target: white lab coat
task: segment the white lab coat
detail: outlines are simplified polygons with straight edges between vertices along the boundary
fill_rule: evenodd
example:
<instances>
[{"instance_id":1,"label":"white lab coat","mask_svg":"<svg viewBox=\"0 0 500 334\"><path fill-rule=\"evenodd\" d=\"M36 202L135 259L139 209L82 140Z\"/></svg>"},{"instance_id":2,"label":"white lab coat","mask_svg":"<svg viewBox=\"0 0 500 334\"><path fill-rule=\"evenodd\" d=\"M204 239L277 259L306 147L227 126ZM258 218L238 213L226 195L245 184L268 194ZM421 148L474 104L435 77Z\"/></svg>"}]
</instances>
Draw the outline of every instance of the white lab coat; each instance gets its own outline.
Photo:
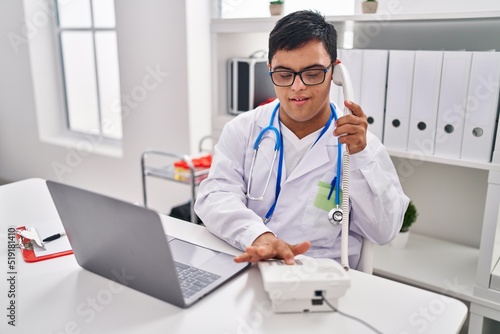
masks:
<instances>
[{"instance_id":1,"label":"white lab coat","mask_svg":"<svg viewBox=\"0 0 500 334\"><path fill-rule=\"evenodd\" d=\"M226 124L216 145L212 164L208 177L199 186L195 210L209 231L241 250L250 245L260 234L270 231L288 243L293 244L307 240L311 241L311 249L305 254L316 257L340 258L340 226L331 224L327 216L328 212L314 205L320 180L330 183L336 174L337 160L337 138L333 136L334 122L316 144L311 148L285 181L286 165L283 171L281 190L273 216L266 226L262 220L275 200L277 158L269 186L263 201L247 200L246 194L255 140L262 129L269 125L271 115L277 101L237 116ZM367 145L363 151L350 156L350 206L349 259L351 267L356 267L359 259L362 236L377 244L388 243L399 232L409 199L403 192L393 164L385 148L375 136L368 132ZM261 196L271 166L275 141L273 132L267 132L260 144L252 182L252 196ZM279 129L278 116L272 123Z\"/></svg>"}]
</instances>

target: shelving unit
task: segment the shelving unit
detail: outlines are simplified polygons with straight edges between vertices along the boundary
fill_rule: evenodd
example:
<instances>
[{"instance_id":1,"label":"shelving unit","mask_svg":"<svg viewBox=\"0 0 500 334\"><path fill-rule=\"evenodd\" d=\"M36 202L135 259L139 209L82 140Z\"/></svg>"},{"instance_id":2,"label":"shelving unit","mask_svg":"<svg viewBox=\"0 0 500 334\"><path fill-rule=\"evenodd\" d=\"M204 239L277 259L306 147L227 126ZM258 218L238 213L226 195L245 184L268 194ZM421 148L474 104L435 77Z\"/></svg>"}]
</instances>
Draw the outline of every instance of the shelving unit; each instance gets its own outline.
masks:
<instances>
[{"instance_id":1,"label":"shelving unit","mask_svg":"<svg viewBox=\"0 0 500 334\"><path fill-rule=\"evenodd\" d=\"M479 254L479 249L472 247L465 246L410 232L410 237L407 245L402 249L397 249L387 245L374 247L375 255L374 254L375 263L374 274L415 285L420 287L469 301L481 301L474 294L473 287L475 283L475 276ZM396 271L395 268L402 268Z\"/></svg>"},{"instance_id":2,"label":"shelving unit","mask_svg":"<svg viewBox=\"0 0 500 334\"><path fill-rule=\"evenodd\" d=\"M471 21L481 19L497 19L500 15L500 10L494 10L492 11L482 11L427 13L418 13L392 14L388 11L372 14L345 15L339 16L326 16L327 21L335 23L351 22L373 22L420 21L447 20L452 21L462 20ZM212 19L212 32L230 32L228 33L256 32L260 31L269 32L273 27L275 23L281 17L256 18L226 19L216 18Z\"/></svg>"},{"instance_id":3,"label":"shelving unit","mask_svg":"<svg viewBox=\"0 0 500 334\"><path fill-rule=\"evenodd\" d=\"M418 152L404 152L392 150L388 150L388 153L393 157L403 158L407 159L418 160L424 162L430 162L442 164L449 165L464 167L468 168L484 170L489 171L495 171L500 172L500 164L496 164L481 162L471 161L438 156L432 155L425 155Z\"/></svg>"},{"instance_id":4,"label":"shelving unit","mask_svg":"<svg viewBox=\"0 0 500 334\"><path fill-rule=\"evenodd\" d=\"M431 235L421 235L412 232L408 246L404 249L397 249L387 246L375 246L374 273L389 278L459 298L471 302L469 332L475 334L497 330L500 325L500 291L490 287L490 280L500 283L500 277L492 276L500 268L497 264L500 254L499 222L500 192L500 131L497 126L496 150L491 163L478 162L448 158L416 152L389 151L392 157L407 159L411 161L463 167L462 173L487 172L488 180L483 189L486 195L485 208L476 206L476 210L484 213L483 219L477 218L481 228L481 240L477 248L437 238ZM398 14L385 13L339 16L328 16L327 20L335 24L339 37L339 46L343 43L344 32L349 29L354 35L353 48L364 49L457 50L464 49L472 51L500 50L500 10L452 13ZM213 18L211 22L212 71L213 95L213 134L219 133L223 125L233 117L227 113L225 83L225 61L233 56L240 57L267 46L267 37L279 17L230 19Z\"/></svg>"}]
</instances>

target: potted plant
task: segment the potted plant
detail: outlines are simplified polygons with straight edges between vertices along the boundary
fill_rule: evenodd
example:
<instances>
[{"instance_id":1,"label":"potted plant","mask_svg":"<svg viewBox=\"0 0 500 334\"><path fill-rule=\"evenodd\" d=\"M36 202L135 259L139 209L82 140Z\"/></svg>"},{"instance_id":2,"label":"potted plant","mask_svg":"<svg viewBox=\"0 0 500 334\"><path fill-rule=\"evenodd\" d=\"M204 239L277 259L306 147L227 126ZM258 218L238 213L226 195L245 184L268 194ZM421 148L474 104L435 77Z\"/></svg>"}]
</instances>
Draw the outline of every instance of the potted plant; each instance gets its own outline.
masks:
<instances>
[{"instance_id":1,"label":"potted plant","mask_svg":"<svg viewBox=\"0 0 500 334\"><path fill-rule=\"evenodd\" d=\"M378 2L375 0L366 0L362 2L362 12L365 13L376 13L378 5Z\"/></svg>"},{"instance_id":2,"label":"potted plant","mask_svg":"<svg viewBox=\"0 0 500 334\"><path fill-rule=\"evenodd\" d=\"M410 227L414 224L418 216L417 210L412 200L410 202L404 216L402 226L396 238L391 241L391 245L396 248L403 248L405 247L409 237L409 231Z\"/></svg>"},{"instance_id":3,"label":"potted plant","mask_svg":"<svg viewBox=\"0 0 500 334\"><path fill-rule=\"evenodd\" d=\"M270 1L270 11L271 15L275 16L278 15L282 15L283 12L284 0L273 0L275 1Z\"/></svg>"}]
</instances>

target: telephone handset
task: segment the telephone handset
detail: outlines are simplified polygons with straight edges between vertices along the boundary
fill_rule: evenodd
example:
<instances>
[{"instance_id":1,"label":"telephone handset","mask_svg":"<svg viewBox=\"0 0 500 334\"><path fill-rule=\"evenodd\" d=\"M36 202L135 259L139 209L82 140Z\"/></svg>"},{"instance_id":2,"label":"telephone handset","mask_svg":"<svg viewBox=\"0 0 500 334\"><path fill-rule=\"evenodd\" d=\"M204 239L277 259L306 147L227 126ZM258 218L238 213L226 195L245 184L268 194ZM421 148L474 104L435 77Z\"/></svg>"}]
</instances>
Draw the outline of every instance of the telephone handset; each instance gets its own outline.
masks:
<instances>
[{"instance_id":1,"label":"telephone handset","mask_svg":"<svg viewBox=\"0 0 500 334\"><path fill-rule=\"evenodd\" d=\"M334 65L332 78L334 83L338 86L341 86L343 90L344 100L350 101L354 102L355 100L353 88L351 79L346 67L346 66L341 63ZM344 115L351 114L350 110L344 106Z\"/></svg>"},{"instance_id":2,"label":"telephone handset","mask_svg":"<svg viewBox=\"0 0 500 334\"><path fill-rule=\"evenodd\" d=\"M338 208L330 210L328 217L331 223L333 224L341 222L341 265L347 270L349 270L348 249L349 216L349 173L350 159L347 147L343 150L342 157L342 198L341 211ZM335 84L342 87L345 100L354 102L354 93L351 79L346 67L341 63L334 65L332 79ZM352 114L350 110L344 105L343 116Z\"/></svg>"}]
</instances>

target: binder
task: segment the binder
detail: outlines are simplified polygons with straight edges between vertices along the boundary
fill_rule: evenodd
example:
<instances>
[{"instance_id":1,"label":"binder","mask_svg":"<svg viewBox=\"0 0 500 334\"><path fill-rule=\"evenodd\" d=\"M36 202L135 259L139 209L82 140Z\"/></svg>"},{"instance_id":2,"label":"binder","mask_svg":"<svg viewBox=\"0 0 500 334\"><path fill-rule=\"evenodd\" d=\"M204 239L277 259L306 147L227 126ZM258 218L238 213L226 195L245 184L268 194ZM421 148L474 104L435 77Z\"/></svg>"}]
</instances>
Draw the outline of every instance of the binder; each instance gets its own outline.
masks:
<instances>
[{"instance_id":1,"label":"binder","mask_svg":"<svg viewBox=\"0 0 500 334\"><path fill-rule=\"evenodd\" d=\"M472 161L487 162L491 161L493 142L495 134L498 105L500 78L500 53L496 52L473 52L467 100L463 138L462 142L461 159Z\"/></svg>"},{"instance_id":2,"label":"binder","mask_svg":"<svg viewBox=\"0 0 500 334\"><path fill-rule=\"evenodd\" d=\"M413 82L415 51L411 50L390 50L388 68L387 89L386 112L384 126L384 143L387 148L402 151L407 151L408 134Z\"/></svg>"},{"instance_id":3,"label":"binder","mask_svg":"<svg viewBox=\"0 0 500 334\"><path fill-rule=\"evenodd\" d=\"M45 260L59 257L61 256L73 254L72 249L58 250L54 252L49 251L47 252L43 252L39 255L35 250L36 245L34 241L28 238L23 237L18 233L16 233L17 242L21 250L22 256L26 262L36 262ZM18 231L26 230L26 226L21 226L15 229Z\"/></svg>"},{"instance_id":4,"label":"binder","mask_svg":"<svg viewBox=\"0 0 500 334\"><path fill-rule=\"evenodd\" d=\"M437 119L434 154L437 156L460 159L461 150L468 90L472 53L465 51L444 51L443 58L440 93Z\"/></svg>"},{"instance_id":5,"label":"binder","mask_svg":"<svg viewBox=\"0 0 500 334\"><path fill-rule=\"evenodd\" d=\"M413 84L410 113L410 117L408 145L408 151L417 152L427 155L433 155L434 151L435 131L436 127L442 64L443 55L443 51L415 51L415 58Z\"/></svg>"},{"instance_id":6,"label":"binder","mask_svg":"<svg viewBox=\"0 0 500 334\"><path fill-rule=\"evenodd\" d=\"M364 50L362 61L362 69L360 93L360 98L359 103L368 118L368 129L383 142L384 124L384 115L386 92L387 70L389 50Z\"/></svg>"}]
</instances>

